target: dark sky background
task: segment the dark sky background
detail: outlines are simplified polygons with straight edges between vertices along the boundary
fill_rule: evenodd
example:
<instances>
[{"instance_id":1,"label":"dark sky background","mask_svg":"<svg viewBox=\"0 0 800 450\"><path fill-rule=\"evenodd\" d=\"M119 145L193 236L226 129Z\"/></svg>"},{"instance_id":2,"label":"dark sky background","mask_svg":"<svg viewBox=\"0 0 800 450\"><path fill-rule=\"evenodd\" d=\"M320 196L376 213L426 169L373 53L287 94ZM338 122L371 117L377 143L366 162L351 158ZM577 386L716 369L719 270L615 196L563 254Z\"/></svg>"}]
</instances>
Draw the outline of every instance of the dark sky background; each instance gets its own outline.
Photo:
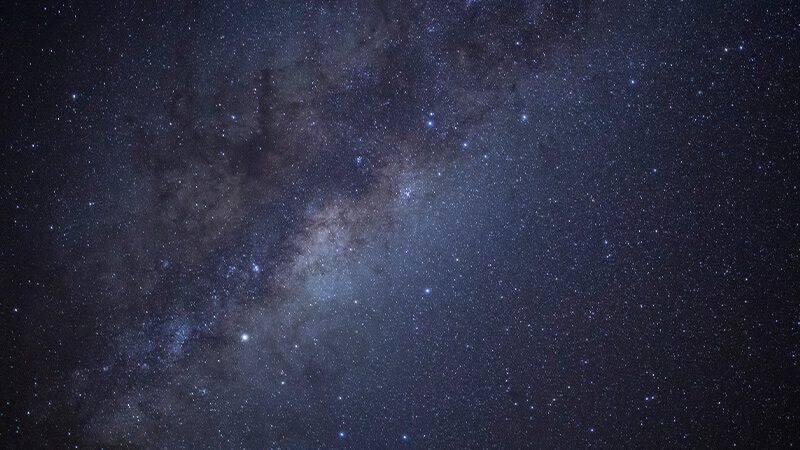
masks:
<instances>
[{"instance_id":1,"label":"dark sky background","mask_svg":"<svg viewBox=\"0 0 800 450\"><path fill-rule=\"evenodd\" d=\"M788 447L797 443L800 415L800 230L798 190L799 10L792 1L299 1L199 2L4 2L0 10L2 98L0 298L1 358L0 442L7 448L582 448Z\"/></svg>"}]
</instances>

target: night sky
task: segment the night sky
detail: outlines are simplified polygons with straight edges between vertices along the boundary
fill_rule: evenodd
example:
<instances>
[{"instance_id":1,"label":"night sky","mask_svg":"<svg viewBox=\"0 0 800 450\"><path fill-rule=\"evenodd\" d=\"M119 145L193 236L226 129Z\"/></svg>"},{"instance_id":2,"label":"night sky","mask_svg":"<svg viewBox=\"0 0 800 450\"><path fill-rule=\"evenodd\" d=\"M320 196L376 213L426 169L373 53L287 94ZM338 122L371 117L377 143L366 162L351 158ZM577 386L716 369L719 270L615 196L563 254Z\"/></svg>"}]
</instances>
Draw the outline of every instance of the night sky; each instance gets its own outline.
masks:
<instances>
[{"instance_id":1,"label":"night sky","mask_svg":"<svg viewBox=\"0 0 800 450\"><path fill-rule=\"evenodd\" d=\"M800 443L800 202L796 172L800 166L800 6L791 1L326 1L198 2L4 2L0 10L1 52L0 247L0 443L7 448L629 448L788 447Z\"/></svg>"}]
</instances>

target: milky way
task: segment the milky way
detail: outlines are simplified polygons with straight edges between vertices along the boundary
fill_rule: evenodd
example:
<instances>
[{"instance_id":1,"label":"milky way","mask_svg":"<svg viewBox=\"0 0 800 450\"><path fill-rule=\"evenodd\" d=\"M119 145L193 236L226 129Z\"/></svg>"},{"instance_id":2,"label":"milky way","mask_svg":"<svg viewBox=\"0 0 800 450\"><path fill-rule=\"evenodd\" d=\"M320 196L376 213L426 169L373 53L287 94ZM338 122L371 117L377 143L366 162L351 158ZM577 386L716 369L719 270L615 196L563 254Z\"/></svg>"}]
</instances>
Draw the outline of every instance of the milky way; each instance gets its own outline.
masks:
<instances>
[{"instance_id":1,"label":"milky way","mask_svg":"<svg viewBox=\"0 0 800 450\"><path fill-rule=\"evenodd\" d=\"M798 442L800 353L798 181L798 8L787 2L456 1L189 2L159 7L130 2L12 3L2 7L3 139L2 190L3 226L1 319L3 370L0 440L6 447L255 448L608 448L785 447Z\"/></svg>"}]
</instances>

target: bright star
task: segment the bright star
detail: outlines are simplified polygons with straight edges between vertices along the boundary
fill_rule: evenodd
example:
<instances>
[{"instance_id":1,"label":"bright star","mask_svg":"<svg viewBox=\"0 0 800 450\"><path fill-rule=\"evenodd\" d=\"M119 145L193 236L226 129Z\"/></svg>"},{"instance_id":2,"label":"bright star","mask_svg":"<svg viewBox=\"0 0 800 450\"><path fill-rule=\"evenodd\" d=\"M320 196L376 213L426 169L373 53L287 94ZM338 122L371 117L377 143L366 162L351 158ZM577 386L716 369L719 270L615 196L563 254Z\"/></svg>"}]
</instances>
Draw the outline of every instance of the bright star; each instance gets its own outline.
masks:
<instances>
[{"instance_id":1,"label":"bright star","mask_svg":"<svg viewBox=\"0 0 800 450\"><path fill-rule=\"evenodd\" d=\"M344 431L340 431L338 434L339 438L343 438L342 439L346 437L346 433Z\"/></svg>"},{"instance_id":2,"label":"bright star","mask_svg":"<svg viewBox=\"0 0 800 450\"><path fill-rule=\"evenodd\" d=\"M427 295L431 294L432 290L431 288L427 287L424 289L424 293Z\"/></svg>"},{"instance_id":3,"label":"bright star","mask_svg":"<svg viewBox=\"0 0 800 450\"><path fill-rule=\"evenodd\" d=\"M250 338L248 334L244 333L242 335L241 333L240 340L242 342L247 342L249 339Z\"/></svg>"}]
</instances>

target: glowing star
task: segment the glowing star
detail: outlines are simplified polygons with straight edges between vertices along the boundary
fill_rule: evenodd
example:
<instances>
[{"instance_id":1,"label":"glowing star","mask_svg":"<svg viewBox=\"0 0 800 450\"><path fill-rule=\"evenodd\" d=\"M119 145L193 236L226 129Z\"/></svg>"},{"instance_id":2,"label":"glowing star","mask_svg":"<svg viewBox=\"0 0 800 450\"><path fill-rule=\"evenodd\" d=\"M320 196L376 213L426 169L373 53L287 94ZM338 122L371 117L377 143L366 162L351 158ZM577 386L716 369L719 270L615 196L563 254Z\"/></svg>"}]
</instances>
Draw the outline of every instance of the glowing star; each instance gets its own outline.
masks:
<instances>
[{"instance_id":1,"label":"glowing star","mask_svg":"<svg viewBox=\"0 0 800 450\"><path fill-rule=\"evenodd\" d=\"M520 120L523 122L527 122L529 120L529 116L527 114L523 114L520 116Z\"/></svg>"},{"instance_id":2,"label":"glowing star","mask_svg":"<svg viewBox=\"0 0 800 450\"><path fill-rule=\"evenodd\" d=\"M338 434L339 438L342 439L346 437L346 433L344 431L340 431Z\"/></svg>"},{"instance_id":3,"label":"glowing star","mask_svg":"<svg viewBox=\"0 0 800 450\"><path fill-rule=\"evenodd\" d=\"M426 125L428 128L432 128L434 126L434 122L432 120L428 120L427 122L426 120Z\"/></svg>"},{"instance_id":4,"label":"glowing star","mask_svg":"<svg viewBox=\"0 0 800 450\"><path fill-rule=\"evenodd\" d=\"M253 263L251 269L253 273L260 273L261 271L261 267L257 264Z\"/></svg>"},{"instance_id":5,"label":"glowing star","mask_svg":"<svg viewBox=\"0 0 800 450\"><path fill-rule=\"evenodd\" d=\"M424 292L426 295L430 295L432 291L433 290L429 287L425 287L427 288L424 288Z\"/></svg>"},{"instance_id":6,"label":"glowing star","mask_svg":"<svg viewBox=\"0 0 800 450\"><path fill-rule=\"evenodd\" d=\"M250 337L247 333L244 333L240 335L240 340L241 342L245 342L249 341Z\"/></svg>"}]
</instances>

